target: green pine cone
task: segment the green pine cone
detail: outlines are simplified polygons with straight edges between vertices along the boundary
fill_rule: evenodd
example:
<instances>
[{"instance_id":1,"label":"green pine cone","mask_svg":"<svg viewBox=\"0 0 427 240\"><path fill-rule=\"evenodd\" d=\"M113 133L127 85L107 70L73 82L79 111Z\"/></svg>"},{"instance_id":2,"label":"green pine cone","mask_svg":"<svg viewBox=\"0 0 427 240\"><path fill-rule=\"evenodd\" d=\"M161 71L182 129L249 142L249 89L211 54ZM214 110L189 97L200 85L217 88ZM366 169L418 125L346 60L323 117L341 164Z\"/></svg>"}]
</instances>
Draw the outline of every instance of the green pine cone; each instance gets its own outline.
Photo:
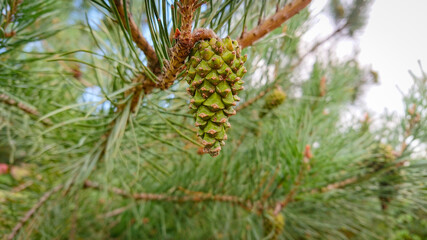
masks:
<instances>
[{"instance_id":1,"label":"green pine cone","mask_svg":"<svg viewBox=\"0 0 427 240\"><path fill-rule=\"evenodd\" d=\"M229 37L221 40L213 38L208 41L199 41L192 50L187 63L187 75L185 78L190 86L187 90L192 97L189 108L195 117L195 125L199 127L198 136L202 139L202 143L206 152L213 156L218 155L227 138L226 131L231 126L227 119L236 113L233 107L240 100L237 94L243 87L243 82L242 77L247 71L243 65L247 59L246 55L242 56L237 42Z\"/></svg>"},{"instance_id":2,"label":"green pine cone","mask_svg":"<svg viewBox=\"0 0 427 240\"><path fill-rule=\"evenodd\" d=\"M386 210L389 204L392 200L398 193L398 189L397 185L399 184L401 177L399 169L391 169L384 174L379 180L379 188L378 197L380 201L382 209ZM374 146L372 151L375 158L370 161L369 167L374 171L378 171L393 164L396 159L396 157L393 152L393 148L389 145L379 143Z\"/></svg>"},{"instance_id":3,"label":"green pine cone","mask_svg":"<svg viewBox=\"0 0 427 240\"><path fill-rule=\"evenodd\" d=\"M265 97L265 102L263 108L260 112L259 116L262 118L273 109L277 107L283 103L285 101L286 97L286 93L279 87L277 87Z\"/></svg>"},{"instance_id":4,"label":"green pine cone","mask_svg":"<svg viewBox=\"0 0 427 240\"><path fill-rule=\"evenodd\" d=\"M285 218L282 213L275 215L273 211L272 210L268 210L267 212L263 214L263 221L264 239L276 240L280 236L284 229L285 222Z\"/></svg>"},{"instance_id":5,"label":"green pine cone","mask_svg":"<svg viewBox=\"0 0 427 240\"><path fill-rule=\"evenodd\" d=\"M376 143L372 148L372 153L374 157L373 159L370 159L368 166L369 167L373 170L377 171L385 167L385 166L394 162L396 158L393 152L393 148L389 145L381 143Z\"/></svg>"},{"instance_id":6,"label":"green pine cone","mask_svg":"<svg viewBox=\"0 0 427 240\"><path fill-rule=\"evenodd\" d=\"M264 108L268 110L270 110L275 108L278 106L283 103L286 98L286 93L280 88L275 88L270 94L266 96Z\"/></svg>"}]
</instances>

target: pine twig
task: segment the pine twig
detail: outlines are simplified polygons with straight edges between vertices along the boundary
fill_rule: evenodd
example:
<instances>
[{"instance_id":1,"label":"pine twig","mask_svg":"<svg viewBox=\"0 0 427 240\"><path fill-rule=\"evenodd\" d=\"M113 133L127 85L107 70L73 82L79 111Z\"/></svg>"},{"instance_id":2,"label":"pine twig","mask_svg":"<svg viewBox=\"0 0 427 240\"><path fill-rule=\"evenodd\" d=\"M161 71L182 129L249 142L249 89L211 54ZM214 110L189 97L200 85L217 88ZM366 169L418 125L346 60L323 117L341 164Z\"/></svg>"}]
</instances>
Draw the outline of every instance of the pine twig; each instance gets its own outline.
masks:
<instances>
[{"instance_id":1,"label":"pine twig","mask_svg":"<svg viewBox=\"0 0 427 240\"><path fill-rule=\"evenodd\" d=\"M28 181L26 182L21 184L13 188L12 191L13 192L15 193L20 192L31 186L34 182L32 181Z\"/></svg>"},{"instance_id":2,"label":"pine twig","mask_svg":"<svg viewBox=\"0 0 427 240\"><path fill-rule=\"evenodd\" d=\"M319 188L321 189L315 189L311 190L312 195L313 194L318 193L323 193L338 189L343 188L358 181L360 179L357 177L352 177L344 180L329 184L325 187Z\"/></svg>"},{"instance_id":3,"label":"pine twig","mask_svg":"<svg viewBox=\"0 0 427 240\"><path fill-rule=\"evenodd\" d=\"M348 23L347 23L345 24L344 24L329 35L325 38L319 41L312 46L312 48L299 58L298 59L296 63L292 65L291 69L293 69L301 64L301 63L307 56L315 51L322 45L327 42L334 37L343 31L348 25Z\"/></svg>"},{"instance_id":4,"label":"pine twig","mask_svg":"<svg viewBox=\"0 0 427 240\"><path fill-rule=\"evenodd\" d=\"M143 76L137 76L136 78L142 79L142 85L135 88L133 90L135 94L132 101L131 111L134 112L136 105L135 99L140 99L142 93L147 94L151 93L156 88L164 90L169 88L174 82L177 76L184 68L184 62L196 42L206 39L214 38L218 38L212 30L208 29L196 29L192 34L191 32L193 15L195 10L202 5L196 0L182 0L180 5L179 3L183 23L180 32L177 28L175 34L176 43L173 47L170 56L170 61L165 63L165 67L163 72L159 77L159 82L156 83L147 78L144 74L139 74ZM159 62L156 67L160 67ZM159 74L159 70L154 72Z\"/></svg>"},{"instance_id":5,"label":"pine twig","mask_svg":"<svg viewBox=\"0 0 427 240\"><path fill-rule=\"evenodd\" d=\"M324 187L317 189L313 189L309 192L312 194L319 193L325 193L334 190L340 189L364 180L368 180L376 175L378 172L383 171L390 171L388 170L399 168L406 165L407 161L408 160L404 160L396 163L393 165L387 168L380 169L360 177L353 177L345 179L341 181L336 182L329 184L325 187Z\"/></svg>"},{"instance_id":6,"label":"pine twig","mask_svg":"<svg viewBox=\"0 0 427 240\"><path fill-rule=\"evenodd\" d=\"M347 24L344 24L344 25L338 28L327 37L325 39L321 40L315 44L313 46L310 50L300 57L298 59L295 63L290 66L290 71L294 70L294 69L300 65L307 56L315 51L315 50L341 32L347 27ZM277 83L274 83L269 87L261 92L253 98L248 100L236 108L236 112L244 109L250 106L259 100L276 87Z\"/></svg>"},{"instance_id":7,"label":"pine twig","mask_svg":"<svg viewBox=\"0 0 427 240\"><path fill-rule=\"evenodd\" d=\"M1 95L0 93L0 102L2 102L8 105L13 106L17 108L30 115L32 115L39 118L40 114L37 109L34 108L23 102L17 101L6 94L2 93ZM51 125L52 123L53 122L49 119L47 118L42 121L42 122L47 125Z\"/></svg>"},{"instance_id":8,"label":"pine twig","mask_svg":"<svg viewBox=\"0 0 427 240\"><path fill-rule=\"evenodd\" d=\"M299 173L293 187L292 188L284 200L276 204L274 212L275 216L276 215L291 202L293 201L294 197L297 192L300 185L305 174L310 168L310 160L313 156L312 157L311 149L310 145L306 145L304 155L303 162L300 169Z\"/></svg>"},{"instance_id":9,"label":"pine twig","mask_svg":"<svg viewBox=\"0 0 427 240\"><path fill-rule=\"evenodd\" d=\"M103 219L113 217L121 214L127 210L132 206L129 205L127 206L118 208L104 214L97 216L98 219Z\"/></svg>"},{"instance_id":10,"label":"pine twig","mask_svg":"<svg viewBox=\"0 0 427 240\"><path fill-rule=\"evenodd\" d=\"M409 120L409 125L406 127L401 146L399 153L397 153L397 157L398 157L402 156L404 152L407 148L407 144L406 141L411 135L413 130L416 125L420 120L420 116L419 113L416 113L416 106L414 103L410 109L408 109L408 112L411 117Z\"/></svg>"},{"instance_id":11,"label":"pine twig","mask_svg":"<svg viewBox=\"0 0 427 240\"><path fill-rule=\"evenodd\" d=\"M181 31L176 29L174 38L176 39L176 43L173 47L170 56L170 61L166 64L164 72L160 78L159 88L163 89L168 89L173 83L176 78L177 74L183 70L184 62L196 42L203 39L217 38L215 33L211 30L205 29L199 29L191 33L193 17L195 11L200 5L197 0L181 0L181 4L179 4L180 10L182 17L182 24Z\"/></svg>"},{"instance_id":12,"label":"pine twig","mask_svg":"<svg viewBox=\"0 0 427 240\"><path fill-rule=\"evenodd\" d=\"M13 21L18 9L18 6L24 1L22 0L13 0L10 6L10 10L6 12L6 18L3 24L2 28L5 30L6 30L7 26ZM11 30L13 31L7 32L5 32L4 35L5 38L9 38L15 36L15 31Z\"/></svg>"},{"instance_id":13,"label":"pine twig","mask_svg":"<svg viewBox=\"0 0 427 240\"><path fill-rule=\"evenodd\" d=\"M278 11L273 15L266 19L258 25L253 29L248 32L246 32L238 39L239 45L243 48L253 45L253 43L281 25L283 23L292 17L297 14L309 4L312 0L294 0L293 2L289 3L283 8Z\"/></svg>"},{"instance_id":14,"label":"pine twig","mask_svg":"<svg viewBox=\"0 0 427 240\"><path fill-rule=\"evenodd\" d=\"M21 218L17 225L16 224L12 231L7 238L9 240L13 240L19 231L24 225L35 213L50 197L53 194L59 191L62 187L62 185L57 186L51 190L45 193L33 207Z\"/></svg>"},{"instance_id":15,"label":"pine twig","mask_svg":"<svg viewBox=\"0 0 427 240\"><path fill-rule=\"evenodd\" d=\"M151 45L148 42L139 29L137 25L134 20L129 7L127 9L127 20L126 17L122 0L114 0L114 3L117 8L119 14L122 22L126 26L126 22L129 22L129 26L132 39L136 44L144 53L147 59L148 67L156 73L159 73L161 69L159 67L159 61L155 51Z\"/></svg>"},{"instance_id":16,"label":"pine twig","mask_svg":"<svg viewBox=\"0 0 427 240\"><path fill-rule=\"evenodd\" d=\"M340 189L352 184L365 180L367 180L373 177L380 171L387 171L405 166L410 161L406 160L402 160L387 168L381 168L373 172L371 172L363 176L359 177L352 177L344 180L329 184L325 187L317 189L313 189L310 191L312 194L319 193L323 193L338 189ZM420 121L420 115L415 112L416 107L415 104L408 111L411 117L409 120L409 126L405 130L401 146L401 150L394 156L401 157L407 148L406 140L408 139L417 123Z\"/></svg>"},{"instance_id":17,"label":"pine twig","mask_svg":"<svg viewBox=\"0 0 427 240\"><path fill-rule=\"evenodd\" d=\"M148 193L137 193L131 194L122 189L116 188L110 188L106 190L122 197L129 198L136 200L149 201L160 201L181 203L190 202L204 202L208 201L229 203L238 205L247 210L251 210L252 206L251 202L243 200L239 197L230 195L214 195L207 193L203 193L199 192L195 194L180 196L176 196L164 194ZM86 180L83 187L100 190L105 188L97 183L87 180Z\"/></svg>"},{"instance_id":18,"label":"pine twig","mask_svg":"<svg viewBox=\"0 0 427 240\"><path fill-rule=\"evenodd\" d=\"M174 82L177 76L180 72L184 70L184 62L193 47L195 43L201 40L213 38L218 38L212 30L208 29L197 29L192 33L188 36L183 37L185 36L177 29L175 36L177 38L177 42L172 49L169 62L166 62L164 72L160 75L158 83L154 83L148 79L145 80L142 85L142 88L145 94L151 93L155 88L159 88L163 90L168 89Z\"/></svg>"},{"instance_id":19,"label":"pine twig","mask_svg":"<svg viewBox=\"0 0 427 240\"><path fill-rule=\"evenodd\" d=\"M250 99L246 101L242 104L240 105L236 108L236 112L240 111L250 106L254 103L259 100L276 87L276 84L272 84L271 86L257 94L255 97Z\"/></svg>"},{"instance_id":20,"label":"pine twig","mask_svg":"<svg viewBox=\"0 0 427 240\"><path fill-rule=\"evenodd\" d=\"M280 169L278 165L275 170L273 175L268 182L262 194L262 201L266 201L274 192L275 191L268 191L271 187L275 180Z\"/></svg>"},{"instance_id":21,"label":"pine twig","mask_svg":"<svg viewBox=\"0 0 427 240\"><path fill-rule=\"evenodd\" d=\"M27 113L31 115L39 116L39 112L35 109L22 102L17 101L5 94L0 94L0 101L8 105L13 106L14 106Z\"/></svg>"}]
</instances>

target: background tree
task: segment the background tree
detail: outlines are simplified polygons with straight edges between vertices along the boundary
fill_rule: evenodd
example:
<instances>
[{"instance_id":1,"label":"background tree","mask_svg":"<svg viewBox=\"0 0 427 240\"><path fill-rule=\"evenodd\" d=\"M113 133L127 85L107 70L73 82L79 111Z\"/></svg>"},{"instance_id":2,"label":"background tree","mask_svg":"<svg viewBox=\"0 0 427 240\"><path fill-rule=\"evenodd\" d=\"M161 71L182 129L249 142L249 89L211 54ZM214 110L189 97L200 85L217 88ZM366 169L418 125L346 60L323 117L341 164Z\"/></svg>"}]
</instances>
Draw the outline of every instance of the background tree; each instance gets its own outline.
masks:
<instances>
[{"instance_id":1,"label":"background tree","mask_svg":"<svg viewBox=\"0 0 427 240\"><path fill-rule=\"evenodd\" d=\"M24 0L1 0L0 28L0 233L7 239L400 239L422 239L426 237L426 206L427 78L423 70L420 76L413 74L414 86L404 100L405 116L385 115L378 119L362 118L350 110L366 85L377 81L377 73L357 63L355 55L348 59L336 58L332 46L327 54L319 48L326 43L355 37L365 22L370 1L359 0L347 1L331 0L327 11L337 28L324 39L304 47L300 41L308 29L316 27L307 8L311 1L249 0L210 1L182 0L178 2L150 0L139 1L101 0L82 1ZM239 95L241 99L236 107L237 115L231 117L226 144L216 158L204 153L192 115L188 111L191 97L187 93L185 62L192 49L200 40L227 36L236 39L247 58L244 90Z\"/></svg>"}]
</instances>

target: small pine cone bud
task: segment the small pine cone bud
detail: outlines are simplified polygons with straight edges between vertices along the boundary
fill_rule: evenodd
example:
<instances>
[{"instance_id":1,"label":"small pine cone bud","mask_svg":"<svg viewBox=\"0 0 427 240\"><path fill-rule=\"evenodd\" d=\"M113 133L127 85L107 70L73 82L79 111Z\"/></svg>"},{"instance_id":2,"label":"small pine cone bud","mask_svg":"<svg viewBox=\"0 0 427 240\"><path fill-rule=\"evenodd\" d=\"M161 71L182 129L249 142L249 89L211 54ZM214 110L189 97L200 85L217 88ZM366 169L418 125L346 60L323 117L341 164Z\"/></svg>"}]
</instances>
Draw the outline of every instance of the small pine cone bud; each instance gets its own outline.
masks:
<instances>
[{"instance_id":1,"label":"small pine cone bud","mask_svg":"<svg viewBox=\"0 0 427 240\"><path fill-rule=\"evenodd\" d=\"M369 161L368 167L370 168L370 171L379 171L385 168L392 168L386 172L379 178L378 187L378 197L380 201L382 210L386 210L389 204L392 200L398 193L398 185L401 179L401 173L398 169L393 167L393 165L396 159L392 146L386 144L378 143L373 146L372 153L372 157Z\"/></svg>"},{"instance_id":2,"label":"small pine cone bud","mask_svg":"<svg viewBox=\"0 0 427 240\"><path fill-rule=\"evenodd\" d=\"M269 210L263 214L263 221L264 239L276 240L280 236L284 229L285 221L284 215L281 213L277 213L279 214L275 215L273 210Z\"/></svg>"},{"instance_id":3,"label":"small pine cone bud","mask_svg":"<svg viewBox=\"0 0 427 240\"><path fill-rule=\"evenodd\" d=\"M392 146L391 146L387 144L379 143L378 143L373 146L372 151L372 159L370 159L370 161L369 166L374 170L379 170L385 167L389 164L394 162L396 158Z\"/></svg>"},{"instance_id":4,"label":"small pine cone bud","mask_svg":"<svg viewBox=\"0 0 427 240\"><path fill-rule=\"evenodd\" d=\"M204 150L212 156L218 155L227 138L226 132L230 125L228 121L229 116L237 114L233 107L239 99L237 93L243 89L243 82L242 77L247 72L243 65L247 58L247 55L241 55L241 51L237 42L229 37L219 40L214 38L198 42L193 49L186 64L187 68L187 75L185 79L190 86L187 91L192 97L190 103L190 112L194 113L195 119L195 125L199 128L198 135L201 139L204 146Z\"/></svg>"},{"instance_id":5,"label":"small pine cone bud","mask_svg":"<svg viewBox=\"0 0 427 240\"><path fill-rule=\"evenodd\" d=\"M275 108L282 104L285 101L286 97L286 93L279 87L275 89L272 92L266 96L264 107L265 109L270 110Z\"/></svg>"},{"instance_id":6,"label":"small pine cone bud","mask_svg":"<svg viewBox=\"0 0 427 240\"><path fill-rule=\"evenodd\" d=\"M279 106L285 101L286 97L286 93L279 87L277 87L270 93L265 97L265 102L262 110L260 114L261 119L263 117L269 112L273 109L278 107Z\"/></svg>"}]
</instances>

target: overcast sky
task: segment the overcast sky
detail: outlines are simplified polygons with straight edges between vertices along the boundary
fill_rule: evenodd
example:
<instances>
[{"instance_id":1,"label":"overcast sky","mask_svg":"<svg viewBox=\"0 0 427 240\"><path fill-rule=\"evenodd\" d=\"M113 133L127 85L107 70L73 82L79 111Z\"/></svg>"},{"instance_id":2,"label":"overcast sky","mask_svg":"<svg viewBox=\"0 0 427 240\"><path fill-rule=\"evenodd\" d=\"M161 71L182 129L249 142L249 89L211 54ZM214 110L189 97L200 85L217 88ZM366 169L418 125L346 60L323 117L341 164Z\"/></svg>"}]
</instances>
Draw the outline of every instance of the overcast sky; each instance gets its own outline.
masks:
<instances>
[{"instance_id":1,"label":"overcast sky","mask_svg":"<svg viewBox=\"0 0 427 240\"><path fill-rule=\"evenodd\" d=\"M369 108L377 112L382 112L384 108L394 111L403 112L402 95L398 89L406 92L413 82L407 70L412 70L416 75L420 75L418 60L427 67L427 0L376 0L372 6L369 21L360 39L360 53L359 58L362 63L371 64L373 68L379 72L380 76L381 85L371 87L365 96L365 100Z\"/></svg>"},{"instance_id":2,"label":"overcast sky","mask_svg":"<svg viewBox=\"0 0 427 240\"><path fill-rule=\"evenodd\" d=\"M412 83L412 79L408 72L411 69L416 75L420 75L418 60L427 68L427 0L375 0L371 7L368 22L364 29L358 35L359 44L358 47L359 53L358 57L362 65L369 66L379 73L380 81L380 85L374 85L369 87L363 97L364 102L363 107L370 111L378 114L384 112L385 109L403 114L403 110L402 95L400 91L406 92ZM332 32L334 28L329 18L320 15L315 22L315 30L307 35L306 41L314 39L320 39ZM314 0L311 5L314 15L324 9L327 0ZM344 41L337 47L338 55L344 55L353 51L350 44Z\"/></svg>"}]
</instances>

